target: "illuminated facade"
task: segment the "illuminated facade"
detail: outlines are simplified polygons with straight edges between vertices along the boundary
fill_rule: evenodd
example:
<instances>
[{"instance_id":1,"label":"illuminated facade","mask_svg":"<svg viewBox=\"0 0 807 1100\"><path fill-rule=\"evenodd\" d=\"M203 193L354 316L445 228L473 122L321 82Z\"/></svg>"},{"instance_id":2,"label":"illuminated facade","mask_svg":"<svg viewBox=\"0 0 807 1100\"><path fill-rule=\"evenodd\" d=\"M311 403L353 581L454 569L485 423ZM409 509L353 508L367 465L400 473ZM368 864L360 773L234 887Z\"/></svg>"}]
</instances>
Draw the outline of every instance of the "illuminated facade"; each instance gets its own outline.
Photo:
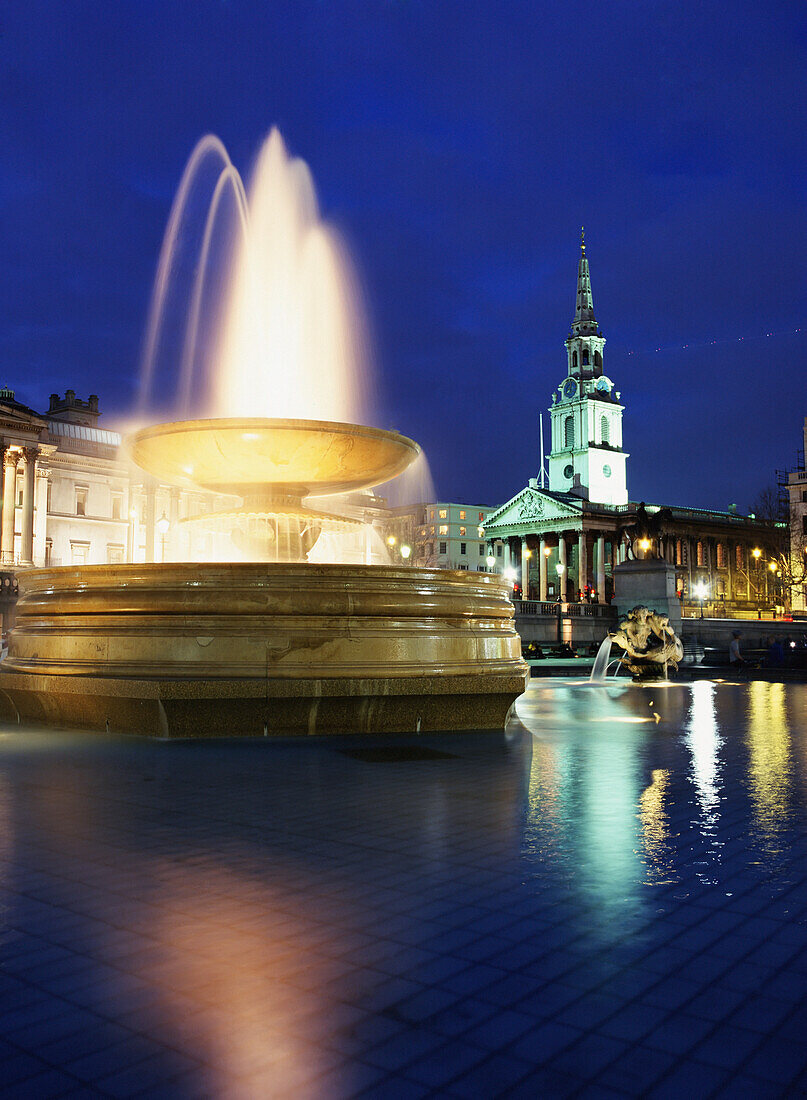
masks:
<instances>
[{"instance_id":1,"label":"illuminated facade","mask_svg":"<svg viewBox=\"0 0 807 1100\"><path fill-rule=\"evenodd\" d=\"M491 571L487 561L489 550L484 535L484 525L492 509L488 506L443 502L429 502L392 509L392 521L389 526L399 552L401 544L411 547L410 563L424 567L476 571ZM503 560L503 547L498 547L500 568Z\"/></svg>"},{"instance_id":2,"label":"illuminated facade","mask_svg":"<svg viewBox=\"0 0 807 1100\"><path fill-rule=\"evenodd\" d=\"M551 439L547 487L533 477L519 493L488 516L484 533L498 571L509 571L518 593L538 601L570 601L609 602L613 594L613 568L627 557L639 505L629 500L627 484L627 453L623 448L621 395L604 371L604 337L595 318L588 259L583 241L578 266L575 314L565 345L567 375L551 397ZM770 542L770 527L731 509L725 512L677 506L666 509L659 551L675 568L677 593L685 605L697 605L696 592L705 591L705 602L713 613L744 613L752 617L775 605L775 584L762 559L752 552ZM659 512L660 505L646 505L649 517Z\"/></svg>"}]
</instances>

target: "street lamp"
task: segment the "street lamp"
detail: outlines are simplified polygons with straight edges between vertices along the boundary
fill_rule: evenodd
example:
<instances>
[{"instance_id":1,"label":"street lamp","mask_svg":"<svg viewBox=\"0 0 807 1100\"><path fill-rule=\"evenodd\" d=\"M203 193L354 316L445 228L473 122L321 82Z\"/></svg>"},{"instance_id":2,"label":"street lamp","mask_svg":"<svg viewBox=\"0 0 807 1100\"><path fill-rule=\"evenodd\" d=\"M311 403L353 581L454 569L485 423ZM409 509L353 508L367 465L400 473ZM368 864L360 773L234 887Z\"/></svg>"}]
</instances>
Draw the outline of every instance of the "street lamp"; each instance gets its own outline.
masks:
<instances>
[{"instance_id":1,"label":"street lamp","mask_svg":"<svg viewBox=\"0 0 807 1100\"><path fill-rule=\"evenodd\" d=\"M700 618L703 619L704 615L703 611L705 599L708 593L708 586L703 582L698 582L693 587L693 593L700 602Z\"/></svg>"},{"instance_id":2,"label":"street lamp","mask_svg":"<svg viewBox=\"0 0 807 1100\"><path fill-rule=\"evenodd\" d=\"M165 564L166 556L166 544L168 532L170 528L170 522L164 511L157 523L156 526L161 538L161 560Z\"/></svg>"},{"instance_id":3,"label":"street lamp","mask_svg":"<svg viewBox=\"0 0 807 1100\"><path fill-rule=\"evenodd\" d=\"M395 536L391 534L387 538L387 545L392 549L396 544L397 540Z\"/></svg>"},{"instance_id":4,"label":"street lamp","mask_svg":"<svg viewBox=\"0 0 807 1100\"><path fill-rule=\"evenodd\" d=\"M486 562L489 569L493 571L495 564L496 558L491 554L489 554L486 559Z\"/></svg>"},{"instance_id":5,"label":"street lamp","mask_svg":"<svg viewBox=\"0 0 807 1100\"><path fill-rule=\"evenodd\" d=\"M412 547L407 544L402 544L400 548L400 553L405 562L409 559L412 551Z\"/></svg>"},{"instance_id":6,"label":"street lamp","mask_svg":"<svg viewBox=\"0 0 807 1100\"><path fill-rule=\"evenodd\" d=\"M562 592L563 576L565 569L565 565L559 561L555 566L558 577L557 619L557 641L560 645L562 641Z\"/></svg>"}]
</instances>

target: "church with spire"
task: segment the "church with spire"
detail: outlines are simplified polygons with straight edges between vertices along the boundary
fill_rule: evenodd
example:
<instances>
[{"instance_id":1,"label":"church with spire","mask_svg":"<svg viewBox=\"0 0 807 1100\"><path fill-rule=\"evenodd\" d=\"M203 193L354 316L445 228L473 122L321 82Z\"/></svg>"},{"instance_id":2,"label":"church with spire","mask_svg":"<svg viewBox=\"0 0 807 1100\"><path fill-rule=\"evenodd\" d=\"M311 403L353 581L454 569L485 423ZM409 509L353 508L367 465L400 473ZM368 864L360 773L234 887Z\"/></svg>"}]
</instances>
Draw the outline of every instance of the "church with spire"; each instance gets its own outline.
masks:
<instances>
[{"instance_id":1,"label":"church with spire","mask_svg":"<svg viewBox=\"0 0 807 1100\"><path fill-rule=\"evenodd\" d=\"M566 372L550 396L551 449L540 471L513 498L488 514L483 527L490 561L513 581L516 594L532 600L607 604L614 595L614 568L629 557L643 554L635 539L637 528L663 513L663 530L651 551L675 567L675 590L682 603L693 602L698 591L707 591L714 606L752 611L760 601L770 602L770 579L755 575L755 552L769 535L754 518L740 515L733 506L725 513L677 506L632 503L628 494L627 453L623 445L623 411L622 396L604 367L605 339L595 313L585 237L581 232L574 316L565 342Z\"/></svg>"}]
</instances>

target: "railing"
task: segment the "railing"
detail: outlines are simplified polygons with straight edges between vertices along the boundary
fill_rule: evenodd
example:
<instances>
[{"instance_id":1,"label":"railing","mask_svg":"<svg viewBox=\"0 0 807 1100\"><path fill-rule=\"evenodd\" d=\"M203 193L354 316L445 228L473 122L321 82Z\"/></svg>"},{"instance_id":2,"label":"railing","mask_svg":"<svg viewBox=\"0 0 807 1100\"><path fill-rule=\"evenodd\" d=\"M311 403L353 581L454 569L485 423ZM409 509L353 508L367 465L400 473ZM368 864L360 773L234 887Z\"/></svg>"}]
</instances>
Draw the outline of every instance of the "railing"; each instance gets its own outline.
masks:
<instances>
[{"instance_id":1,"label":"railing","mask_svg":"<svg viewBox=\"0 0 807 1100\"><path fill-rule=\"evenodd\" d=\"M523 615L537 615L553 617L557 617L559 609L562 617L612 618L616 616L616 609L609 605L603 605L595 603L572 603L564 602L560 604L549 601L521 601L515 600L514 604L516 616Z\"/></svg>"}]
</instances>

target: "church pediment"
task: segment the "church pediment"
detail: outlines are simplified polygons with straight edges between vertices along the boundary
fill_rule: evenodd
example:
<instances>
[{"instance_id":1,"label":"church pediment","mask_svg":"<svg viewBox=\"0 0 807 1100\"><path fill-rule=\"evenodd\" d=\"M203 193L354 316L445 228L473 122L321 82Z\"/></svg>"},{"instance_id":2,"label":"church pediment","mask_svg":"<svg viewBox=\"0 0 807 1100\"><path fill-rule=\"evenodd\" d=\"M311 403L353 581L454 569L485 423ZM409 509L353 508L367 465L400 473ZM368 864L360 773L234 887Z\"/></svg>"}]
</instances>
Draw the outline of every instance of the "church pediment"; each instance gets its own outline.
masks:
<instances>
[{"instance_id":1,"label":"church pediment","mask_svg":"<svg viewBox=\"0 0 807 1100\"><path fill-rule=\"evenodd\" d=\"M538 523L550 524L560 519L581 518L583 501L577 506L558 500L555 496L532 487L526 487L515 497L488 516L485 526L486 533L492 533L494 529L511 528L525 525L534 526Z\"/></svg>"}]
</instances>

